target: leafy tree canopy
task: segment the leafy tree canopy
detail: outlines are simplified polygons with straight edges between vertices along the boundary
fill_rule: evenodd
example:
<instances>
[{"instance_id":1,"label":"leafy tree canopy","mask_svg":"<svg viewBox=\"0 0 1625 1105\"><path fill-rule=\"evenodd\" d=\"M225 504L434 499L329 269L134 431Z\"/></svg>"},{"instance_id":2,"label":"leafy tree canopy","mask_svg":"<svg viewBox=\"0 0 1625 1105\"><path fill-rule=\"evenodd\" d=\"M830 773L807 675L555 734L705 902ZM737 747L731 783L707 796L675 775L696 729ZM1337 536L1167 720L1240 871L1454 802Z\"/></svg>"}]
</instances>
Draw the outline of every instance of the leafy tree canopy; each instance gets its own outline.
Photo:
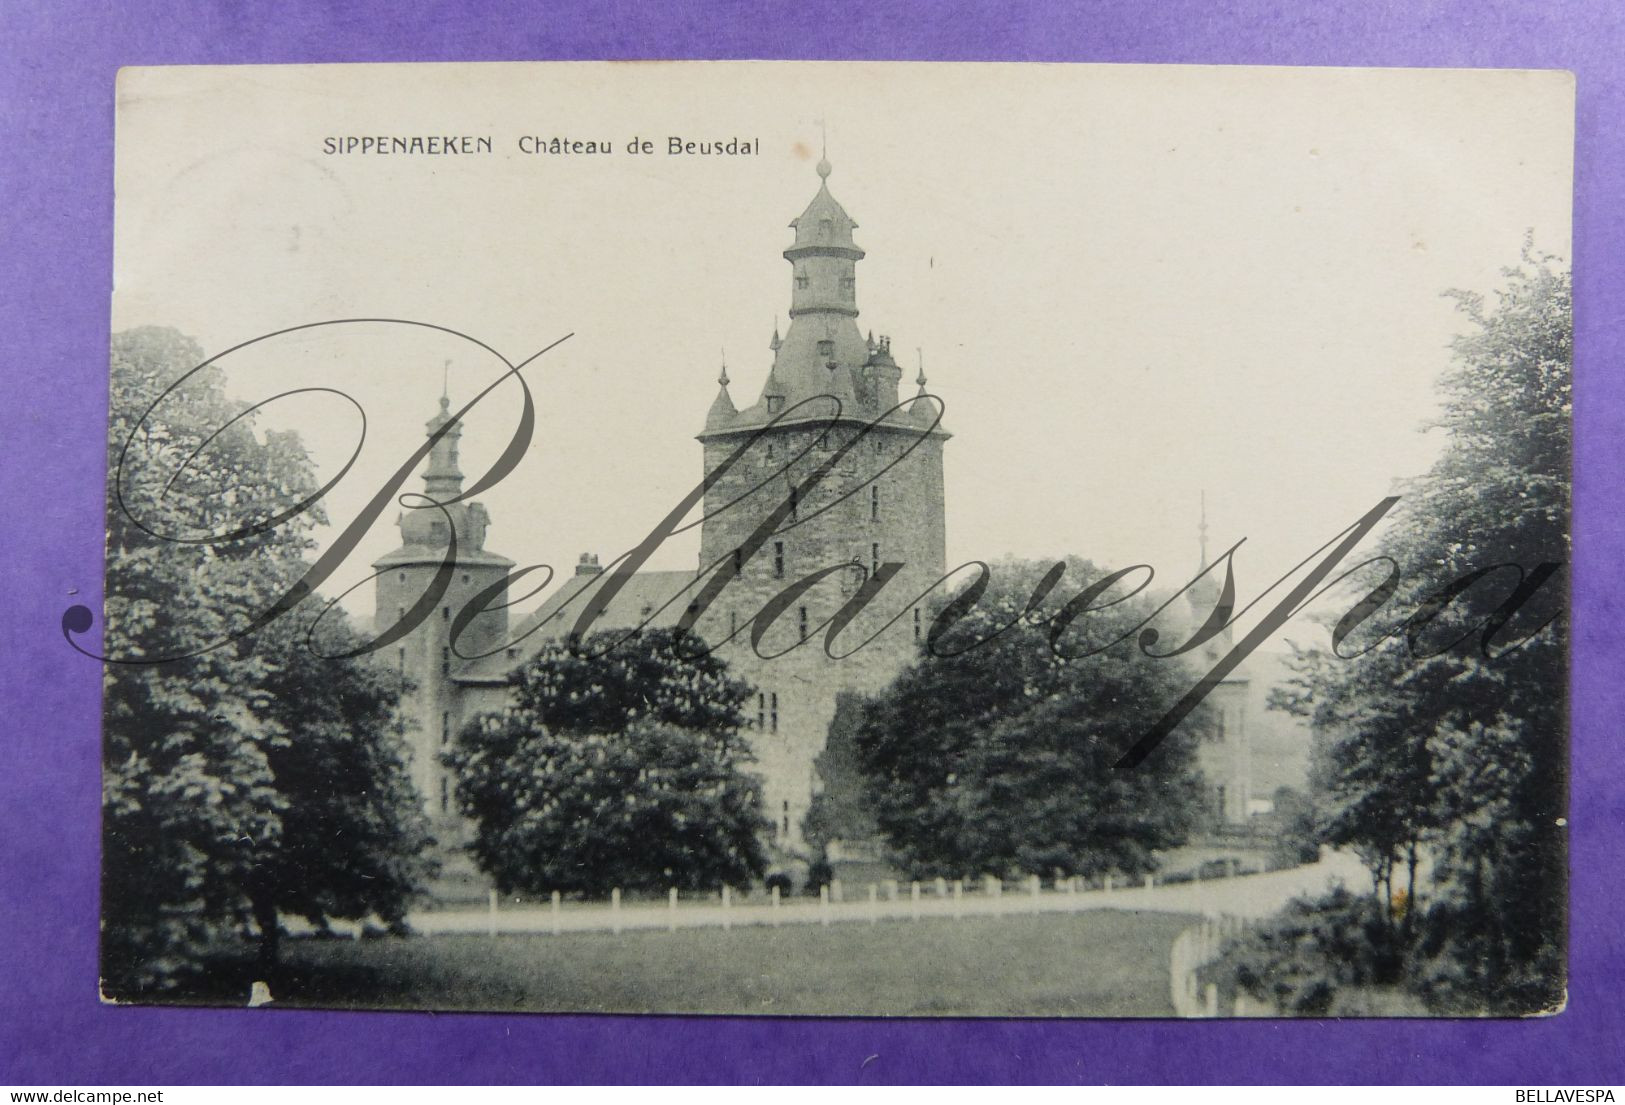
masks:
<instances>
[{"instance_id":1,"label":"leafy tree canopy","mask_svg":"<svg viewBox=\"0 0 1625 1105\"><path fill-rule=\"evenodd\" d=\"M1336 655L1318 649L1300 655L1298 686L1284 703L1311 718L1320 736L1316 773L1324 792L1326 838L1359 849L1391 896L1394 864L1405 863L1411 883L1423 848L1434 855L1437 899L1425 916L1409 910L1406 923L1422 922L1424 975L1436 976L1439 1000L1466 1008L1541 1009L1561 1000L1566 876L1566 623L1563 572L1569 554L1571 278L1561 261L1526 246L1521 266L1505 271L1505 287L1492 298L1454 293L1469 328L1452 346L1453 365L1441 382L1444 404L1437 426L1449 436L1441 457L1427 474L1411 482L1378 551L1391 560L1363 577L1384 603Z\"/></svg>"},{"instance_id":2,"label":"leafy tree canopy","mask_svg":"<svg viewBox=\"0 0 1625 1105\"><path fill-rule=\"evenodd\" d=\"M1194 676L1183 662L1152 658L1128 644L1084 655L1088 648L1129 632L1151 609L1132 599L1090 613L1057 638L1054 618L1081 587L1106 575L1087 561L1070 559L1063 577L1077 585L1044 592L1038 585L1052 565L1011 561L993 566L989 587L950 632L865 708L855 738L876 822L904 865L918 875L971 876L976 874L1141 872L1153 868L1153 852L1183 841L1201 804L1200 780L1194 766L1195 730L1209 722L1201 710L1136 768L1117 770L1113 764L1143 733L1146 725L1188 689Z\"/></svg>"},{"instance_id":3,"label":"leafy tree canopy","mask_svg":"<svg viewBox=\"0 0 1625 1105\"><path fill-rule=\"evenodd\" d=\"M174 983L223 934L255 917L273 954L278 909L321 921L329 916L398 915L418 873L416 855L425 840L417 802L404 775L392 716L400 686L366 661L319 661L306 650L305 637L320 603L314 598L259 633L232 640L302 575L316 511L301 513L260 533L257 524L301 501L316 485L308 459L294 434L257 435L242 405L227 398L217 369L197 371L154 407L167 388L204 358L196 344L170 329L144 328L115 335L111 361L107 572L103 650L111 658L104 677L103 972L110 992L127 992ZM323 651L338 651L355 637L337 610L322 622Z\"/></svg>"},{"instance_id":4,"label":"leafy tree canopy","mask_svg":"<svg viewBox=\"0 0 1625 1105\"><path fill-rule=\"evenodd\" d=\"M478 826L471 850L502 891L605 893L611 890L707 889L750 882L766 870L758 779L746 772L751 756L740 731L747 686L729 676L723 661L672 630L647 630L609 649L624 634L610 633L548 645L513 675L512 704L501 714L485 714L465 727L444 759L456 771L458 807Z\"/></svg>"}]
</instances>

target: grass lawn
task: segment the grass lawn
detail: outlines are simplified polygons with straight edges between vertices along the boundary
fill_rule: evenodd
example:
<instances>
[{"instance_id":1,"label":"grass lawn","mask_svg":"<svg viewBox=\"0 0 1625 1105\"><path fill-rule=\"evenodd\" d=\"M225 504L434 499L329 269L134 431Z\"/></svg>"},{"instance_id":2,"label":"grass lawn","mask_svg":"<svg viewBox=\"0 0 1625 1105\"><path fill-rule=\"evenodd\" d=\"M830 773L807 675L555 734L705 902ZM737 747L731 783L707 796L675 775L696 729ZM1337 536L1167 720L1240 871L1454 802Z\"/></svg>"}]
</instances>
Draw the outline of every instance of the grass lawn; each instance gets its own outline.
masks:
<instances>
[{"instance_id":1,"label":"grass lawn","mask_svg":"<svg viewBox=\"0 0 1625 1105\"><path fill-rule=\"evenodd\" d=\"M444 936L363 940L292 940L284 943L284 975L273 983L274 996L282 1006L462 1010L806 1015L1037 1016L1155 1017L1173 1014L1168 998L1168 957L1172 940L1194 919L1175 915L1100 910L1073 914L811 926L550 935Z\"/></svg>"}]
</instances>

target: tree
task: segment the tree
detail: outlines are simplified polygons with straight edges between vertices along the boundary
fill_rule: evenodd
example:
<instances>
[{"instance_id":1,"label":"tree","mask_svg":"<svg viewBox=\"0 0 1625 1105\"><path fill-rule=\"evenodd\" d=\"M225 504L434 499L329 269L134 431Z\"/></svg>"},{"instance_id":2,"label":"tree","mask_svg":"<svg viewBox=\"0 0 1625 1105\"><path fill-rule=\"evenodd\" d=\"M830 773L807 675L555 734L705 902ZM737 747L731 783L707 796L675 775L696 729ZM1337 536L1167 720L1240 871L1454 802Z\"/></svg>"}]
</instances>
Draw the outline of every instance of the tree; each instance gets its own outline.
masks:
<instances>
[{"instance_id":1,"label":"tree","mask_svg":"<svg viewBox=\"0 0 1625 1105\"><path fill-rule=\"evenodd\" d=\"M1129 770L1113 766L1157 715L1187 690L1194 677L1184 663L1154 658L1131 646L1112 647L1086 657L1063 636L1051 647L1062 599L1053 592L1035 605L1030 601L1045 566L1008 562L994 567L989 589L948 635L866 706L857 730L856 743L876 821L904 866L917 876L1064 872L1085 875L1153 870L1155 852L1184 841L1201 807L1201 783L1194 766L1196 729L1206 722L1205 712L1173 733L1146 762ZM1149 607L1130 600L1090 614L1090 633L1107 639L1126 632L1149 613ZM1083 560L1068 560L1065 575L1082 585L1105 574Z\"/></svg>"},{"instance_id":2,"label":"tree","mask_svg":"<svg viewBox=\"0 0 1625 1105\"><path fill-rule=\"evenodd\" d=\"M389 716L400 689L365 661L318 661L305 650L304 633L320 600L308 598L298 615L232 641L299 578L319 507L263 527L310 496L317 484L295 434L257 434L242 405L227 399L218 369L199 370L158 403L167 388L204 358L196 344L170 329L144 328L117 334L112 344L106 592L103 775L103 976L108 992L126 995L175 984L211 946L258 916L268 955L275 952L275 908L321 920L326 916L399 915L409 858L422 843ZM323 632L328 646L358 644L339 618L330 617ZM349 876L381 867L404 874L375 888ZM354 830L366 822L375 830L314 840L326 827Z\"/></svg>"},{"instance_id":3,"label":"tree","mask_svg":"<svg viewBox=\"0 0 1625 1105\"><path fill-rule=\"evenodd\" d=\"M397 710L404 685L397 670L370 658L330 659L362 643L336 607L317 620L314 602L273 623L257 635L253 646L266 657L267 668L262 686L267 719L285 735L268 746L267 758L283 807L278 845L258 852L246 888L262 942L261 963L275 964L279 914L298 916L320 927L330 918L363 918L374 914L397 931L405 926L405 909L434 869L426 853L432 842L422 799L410 780Z\"/></svg>"},{"instance_id":4,"label":"tree","mask_svg":"<svg viewBox=\"0 0 1625 1105\"><path fill-rule=\"evenodd\" d=\"M1429 472L1411 483L1379 550L1401 567L1384 610L1401 610L1343 649L1348 661L1318 651L1300 661L1301 691L1295 703L1327 738L1324 775L1334 814L1327 827L1332 839L1360 847L1392 895L1392 865L1406 862L1413 893L1419 844L1435 851L1435 898L1418 924L1415 982L1445 1008L1513 1013L1553 1008L1562 1000L1566 885L1566 626L1557 572L1568 558L1571 336L1571 279L1559 260L1526 247L1520 267L1505 271L1506 284L1492 303L1474 294L1454 293L1471 329L1452 344L1453 366L1442 379L1445 450Z\"/></svg>"},{"instance_id":5,"label":"tree","mask_svg":"<svg viewBox=\"0 0 1625 1105\"><path fill-rule=\"evenodd\" d=\"M869 806L861 759L855 742L863 714L863 698L845 691L837 696L835 711L828 730L825 746L813 763L822 788L813 799L803 822L803 835L818 857L824 857L830 844L835 840L866 841L875 838L880 832Z\"/></svg>"},{"instance_id":6,"label":"tree","mask_svg":"<svg viewBox=\"0 0 1625 1105\"><path fill-rule=\"evenodd\" d=\"M512 702L503 713L482 715L465 726L443 758L455 772L458 808L477 825L471 850L502 891L600 893L614 887L630 890L705 889L754 881L766 870L759 782L745 771L751 755L740 733L748 687L728 675L724 662L674 630L646 630L611 647L622 635L612 632L547 646L512 676Z\"/></svg>"}]
</instances>

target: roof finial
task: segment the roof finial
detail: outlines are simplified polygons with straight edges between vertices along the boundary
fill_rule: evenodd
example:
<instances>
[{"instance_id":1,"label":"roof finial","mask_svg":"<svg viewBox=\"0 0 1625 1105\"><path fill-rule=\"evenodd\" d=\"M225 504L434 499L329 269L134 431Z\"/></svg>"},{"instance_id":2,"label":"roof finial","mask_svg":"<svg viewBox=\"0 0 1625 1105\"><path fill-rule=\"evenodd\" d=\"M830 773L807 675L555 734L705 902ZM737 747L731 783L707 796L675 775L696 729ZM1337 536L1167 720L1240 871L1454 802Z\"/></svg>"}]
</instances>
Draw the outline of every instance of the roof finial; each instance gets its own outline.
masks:
<instances>
[{"instance_id":1,"label":"roof finial","mask_svg":"<svg viewBox=\"0 0 1625 1105\"><path fill-rule=\"evenodd\" d=\"M917 347L918 372L917 381L918 386L923 389L925 387L927 380L923 367L923 350L919 347Z\"/></svg>"},{"instance_id":2,"label":"roof finial","mask_svg":"<svg viewBox=\"0 0 1625 1105\"><path fill-rule=\"evenodd\" d=\"M445 359L443 367L443 388L440 403L442 409L449 409L449 368L451 363L450 359Z\"/></svg>"},{"instance_id":3,"label":"roof finial","mask_svg":"<svg viewBox=\"0 0 1625 1105\"><path fill-rule=\"evenodd\" d=\"M1205 489L1200 492L1200 519L1198 528L1201 566L1205 568L1208 562L1208 526L1205 505Z\"/></svg>"},{"instance_id":4,"label":"roof finial","mask_svg":"<svg viewBox=\"0 0 1625 1105\"><path fill-rule=\"evenodd\" d=\"M820 178L827 180L832 171L832 167L827 157L827 127L825 121L820 119L821 137L821 157L816 167L816 171Z\"/></svg>"},{"instance_id":5,"label":"roof finial","mask_svg":"<svg viewBox=\"0 0 1625 1105\"><path fill-rule=\"evenodd\" d=\"M721 368L718 382L723 388L727 387L730 381L726 369L726 358L725 347L721 352Z\"/></svg>"},{"instance_id":6,"label":"roof finial","mask_svg":"<svg viewBox=\"0 0 1625 1105\"><path fill-rule=\"evenodd\" d=\"M781 346L781 342L778 325L777 318L775 314L773 334L769 347L772 352L776 353Z\"/></svg>"}]
</instances>

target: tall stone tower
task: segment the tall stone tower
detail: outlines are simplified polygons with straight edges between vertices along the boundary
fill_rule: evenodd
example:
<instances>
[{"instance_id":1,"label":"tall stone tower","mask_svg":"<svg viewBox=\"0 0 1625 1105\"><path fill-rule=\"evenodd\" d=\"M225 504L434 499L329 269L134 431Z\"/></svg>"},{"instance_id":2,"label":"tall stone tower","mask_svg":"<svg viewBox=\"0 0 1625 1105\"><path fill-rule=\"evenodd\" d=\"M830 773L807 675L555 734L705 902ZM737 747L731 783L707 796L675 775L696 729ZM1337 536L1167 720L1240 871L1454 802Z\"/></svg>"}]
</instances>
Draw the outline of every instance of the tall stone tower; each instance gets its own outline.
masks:
<instances>
[{"instance_id":1,"label":"tall stone tower","mask_svg":"<svg viewBox=\"0 0 1625 1105\"><path fill-rule=\"evenodd\" d=\"M745 450L706 492L699 572L737 572L697 624L737 675L754 686L749 712L758 770L765 780L764 811L774 823L773 841L788 854L801 847L801 822L817 786L813 761L822 749L840 691L876 692L912 660L930 625L918 602L945 572L943 447L949 435L940 425L940 407L926 395L922 364L913 401L898 403L901 374L887 337L864 336L857 324L856 265L865 255L852 238L856 223L829 192L830 164L820 160L818 193L792 225L795 240L783 254L791 267L790 327L770 341L772 360L758 401L738 410L731 399L726 367L700 439L708 477L741 447ZM828 625L870 579L889 578L826 651ZM781 606L758 645L751 640L769 602L815 574L819 578ZM750 550L752 532L781 505L789 514L764 542ZM804 486L807 477L850 443L851 447L817 486Z\"/></svg>"},{"instance_id":2,"label":"tall stone tower","mask_svg":"<svg viewBox=\"0 0 1625 1105\"><path fill-rule=\"evenodd\" d=\"M449 777L438 756L463 721L462 696L453 678L463 663L461 656L478 656L504 646L509 628L505 592L473 620L452 646L451 632L454 621L473 596L504 577L514 562L483 549L489 517L482 504L459 501L463 480L457 453L462 427L452 421L448 396L441 396L439 412L426 424L429 437L446 428L432 447L424 478L424 497L442 506L424 505L405 510L397 520L403 545L376 562L376 626L380 632L400 622L424 596L443 562L453 533L458 544L449 585L434 611L384 655L397 664L410 683L400 711L411 756L410 771L433 819L456 824Z\"/></svg>"}]
</instances>

